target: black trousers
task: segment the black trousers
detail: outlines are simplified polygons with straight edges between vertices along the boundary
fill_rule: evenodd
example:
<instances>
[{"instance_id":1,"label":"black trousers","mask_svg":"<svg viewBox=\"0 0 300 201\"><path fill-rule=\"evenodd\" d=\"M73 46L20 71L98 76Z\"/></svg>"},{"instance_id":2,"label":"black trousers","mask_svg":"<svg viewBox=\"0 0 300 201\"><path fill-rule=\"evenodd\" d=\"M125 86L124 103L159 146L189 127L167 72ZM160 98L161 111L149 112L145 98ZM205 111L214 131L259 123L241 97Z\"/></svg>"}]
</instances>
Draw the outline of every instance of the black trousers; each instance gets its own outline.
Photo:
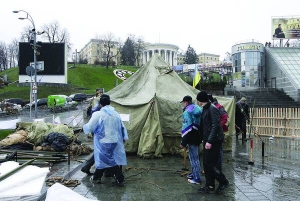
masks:
<instances>
[{"instance_id":1,"label":"black trousers","mask_svg":"<svg viewBox=\"0 0 300 201\"><path fill-rule=\"evenodd\" d=\"M241 131L242 133L242 138L245 139L246 137L246 121L244 118L243 120L237 123L236 124L236 134L240 133Z\"/></svg>"},{"instance_id":2,"label":"black trousers","mask_svg":"<svg viewBox=\"0 0 300 201\"><path fill-rule=\"evenodd\" d=\"M205 144L206 142L203 143L203 163L205 174L206 182L206 186L210 186L215 187L215 180L216 180L221 184L226 184L228 181L225 176L222 172L220 165L219 159L220 157L220 151L222 143L221 141L213 144L211 149L205 149Z\"/></svg>"},{"instance_id":3,"label":"black trousers","mask_svg":"<svg viewBox=\"0 0 300 201\"><path fill-rule=\"evenodd\" d=\"M107 171L108 171L115 176L115 179L117 183L121 183L124 182L124 176L122 172L122 169L118 165L113 167L101 169L96 169L96 171L94 173L94 178L97 179L101 179L103 175L104 172Z\"/></svg>"},{"instance_id":4,"label":"black trousers","mask_svg":"<svg viewBox=\"0 0 300 201\"><path fill-rule=\"evenodd\" d=\"M94 164L95 163L94 158L94 154L92 154L90 158L86 161L84 167L86 167L89 171L90 169Z\"/></svg>"},{"instance_id":5,"label":"black trousers","mask_svg":"<svg viewBox=\"0 0 300 201\"><path fill-rule=\"evenodd\" d=\"M90 158L86 161L84 167L83 165L83 169L90 170L92 166L93 166L95 162L94 158L94 154L92 154ZM107 177L111 177L114 175L108 170L106 171L105 172L105 176Z\"/></svg>"}]
</instances>

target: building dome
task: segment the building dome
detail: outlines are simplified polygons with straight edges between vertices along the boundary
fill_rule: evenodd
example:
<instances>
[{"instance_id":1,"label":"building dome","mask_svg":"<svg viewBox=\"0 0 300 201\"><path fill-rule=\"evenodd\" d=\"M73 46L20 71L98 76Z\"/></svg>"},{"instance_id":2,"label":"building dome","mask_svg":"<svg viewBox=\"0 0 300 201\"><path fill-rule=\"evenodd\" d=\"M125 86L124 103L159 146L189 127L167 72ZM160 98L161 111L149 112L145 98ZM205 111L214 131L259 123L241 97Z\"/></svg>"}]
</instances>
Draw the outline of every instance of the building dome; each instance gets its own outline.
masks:
<instances>
[{"instance_id":1,"label":"building dome","mask_svg":"<svg viewBox=\"0 0 300 201\"><path fill-rule=\"evenodd\" d=\"M150 44L146 46L143 52L143 64L147 63L150 59L155 53L159 54L166 62L170 64L170 66L176 66L177 64L177 53L179 49L179 47L175 45L171 44L159 43L153 43L155 44Z\"/></svg>"}]
</instances>

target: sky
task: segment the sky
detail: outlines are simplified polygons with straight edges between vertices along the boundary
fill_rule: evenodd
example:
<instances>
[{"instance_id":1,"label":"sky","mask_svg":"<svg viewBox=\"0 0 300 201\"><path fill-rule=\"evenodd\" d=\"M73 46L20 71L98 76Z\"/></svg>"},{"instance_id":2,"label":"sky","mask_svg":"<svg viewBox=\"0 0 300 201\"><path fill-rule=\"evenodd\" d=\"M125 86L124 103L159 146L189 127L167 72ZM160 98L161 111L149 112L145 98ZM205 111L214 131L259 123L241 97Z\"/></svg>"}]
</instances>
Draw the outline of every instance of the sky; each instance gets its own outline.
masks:
<instances>
[{"instance_id":1,"label":"sky","mask_svg":"<svg viewBox=\"0 0 300 201\"><path fill-rule=\"evenodd\" d=\"M70 1L66 0L2 0L0 8L0 42L4 42L9 45L14 38L19 39L22 32L26 26L31 25L30 21L26 20L19 20L18 17L27 17L24 13L13 14L12 10L25 10L31 15L34 21L37 31L43 31L38 28L57 20L61 26L69 31L72 47L72 52L79 51L92 39L99 35L112 33L124 42L129 35L133 34L137 37L142 37L145 42L156 43L165 43L177 45L183 53L187 50L188 45L194 48L197 54L204 53L210 53L220 55L220 60L224 59L226 52L231 52L231 47L235 44L240 42L254 39L264 44L267 41L271 41L272 30L271 29L271 18L275 16L279 17L290 16L300 16L300 0L294 0L205 0L186 0L182 1L176 0L90 0L83 1L75 0Z\"/></svg>"}]
</instances>

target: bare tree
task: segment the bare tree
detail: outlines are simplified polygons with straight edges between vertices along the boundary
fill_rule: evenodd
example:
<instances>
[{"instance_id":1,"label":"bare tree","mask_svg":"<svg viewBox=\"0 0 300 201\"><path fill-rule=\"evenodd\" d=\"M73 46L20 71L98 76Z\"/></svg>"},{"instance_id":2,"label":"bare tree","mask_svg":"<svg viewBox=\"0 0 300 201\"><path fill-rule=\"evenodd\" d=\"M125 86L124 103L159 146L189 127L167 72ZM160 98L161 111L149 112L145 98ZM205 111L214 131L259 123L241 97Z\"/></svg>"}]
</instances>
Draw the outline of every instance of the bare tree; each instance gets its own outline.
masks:
<instances>
[{"instance_id":1,"label":"bare tree","mask_svg":"<svg viewBox=\"0 0 300 201\"><path fill-rule=\"evenodd\" d=\"M13 44L9 44L7 48L8 58L9 67L12 68L10 67L15 66L15 60L14 49Z\"/></svg>"},{"instance_id":2,"label":"bare tree","mask_svg":"<svg viewBox=\"0 0 300 201\"><path fill-rule=\"evenodd\" d=\"M137 39L135 47L136 49L135 48L136 56L137 66L141 66L140 65L139 63L142 56L143 51L145 48L145 44L146 44L143 39L142 37L138 37L138 39Z\"/></svg>"},{"instance_id":3,"label":"bare tree","mask_svg":"<svg viewBox=\"0 0 300 201\"><path fill-rule=\"evenodd\" d=\"M22 32L21 33L21 42L30 42L31 38L32 26L27 25L29 26L24 27Z\"/></svg>"},{"instance_id":4,"label":"bare tree","mask_svg":"<svg viewBox=\"0 0 300 201\"><path fill-rule=\"evenodd\" d=\"M8 45L7 50L8 57L9 67L12 68L10 67L15 67L16 65L16 61L18 57L19 49L19 41L18 43L17 39L13 39L11 43Z\"/></svg>"},{"instance_id":5,"label":"bare tree","mask_svg":"<svg viewBox=\"0 0 300 201\"><path fill-rule=\"evenodd\" d=\"M13 62L18 61L19 55L19 42L16 38L14 39L13 39L11 43L13 47L13 54L15 59L13 60L15 61ZM18 64L17 65L14 63L14 67L15 66L17 66Z\"/></svg>"},{"instance_id":6,"label":"bare tree","mask_svg":"<svg viewBox=\"0 0 300 201\"><path fill-rule=\"evenodd\" d=\"M44 24L42 27L42 31L43 29L44 33L42 36L43 39L50 43L66 43L67 46L69 51L71 50L70 36L68 31L66 28L62 28L57 20L52 22L48 24Z\"/></svg>"},{"instance_id":7,"label":"bare tree","mask_svg":"<svg viewBox=\"0 0 300 201\"><path fill-rule=\"evenodd\" d=\"M7 69L7 59L8 57L6 44L4 42L0 42L0 67L1 71Z\"/></svg>"},{"instance_id":8,"label":"bare tree","mask_svg":"<svg viewBox=\"0 0 300 201\"><path fill-rule=\"evenodd\" d=\"M113 33L107 33L96 37L100 48L102 47L102 49L100 50L102 54L102 57L105 58L106 62L106 67L107 69L112 59L115 58L116 58L117 61L117 56L118 56L121 50L122 44L122 40L121 42L120 38L116 38ZM114 55L112 49L116 49L116 53Z\"/></svg>"}]
</instances>

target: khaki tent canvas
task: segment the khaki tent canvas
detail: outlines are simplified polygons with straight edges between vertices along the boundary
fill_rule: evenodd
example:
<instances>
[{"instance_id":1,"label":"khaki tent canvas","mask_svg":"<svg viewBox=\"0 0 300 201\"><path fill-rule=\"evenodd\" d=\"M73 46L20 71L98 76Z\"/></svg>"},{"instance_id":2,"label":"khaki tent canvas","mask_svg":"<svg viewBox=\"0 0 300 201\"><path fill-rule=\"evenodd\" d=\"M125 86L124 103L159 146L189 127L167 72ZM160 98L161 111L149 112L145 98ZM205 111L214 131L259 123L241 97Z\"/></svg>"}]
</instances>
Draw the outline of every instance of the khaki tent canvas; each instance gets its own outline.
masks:
<instances>
[{"instance_id":1,"label":"khaki tent canvas","mask_svg":"<svg viewBox=\"0 0 300 201\"><path fill-rule=\"evenodd\" d=\"M179 148L181 137L182 114L183 108L181 101L184 96L189 95L193 97L194 102L196 102L196 96L199 92L181 79L176 72L173 71L169 64L164 61L158 54L154 54L150 60L128 79L107 93L111 96L111 104L119 113L129 116L129 121L124 123L128 131L129 139L125 146L127 152L135 152L140 156L145 158L152 157L160 157L165 153L175 153L179 152ZM224 105L230 117L234 116L234 98L217 97L220 103ZM234 124L231 123L230 127L232 132ZM231 122L235 120L231 118Z\"/></svg>"}]
</instances>

